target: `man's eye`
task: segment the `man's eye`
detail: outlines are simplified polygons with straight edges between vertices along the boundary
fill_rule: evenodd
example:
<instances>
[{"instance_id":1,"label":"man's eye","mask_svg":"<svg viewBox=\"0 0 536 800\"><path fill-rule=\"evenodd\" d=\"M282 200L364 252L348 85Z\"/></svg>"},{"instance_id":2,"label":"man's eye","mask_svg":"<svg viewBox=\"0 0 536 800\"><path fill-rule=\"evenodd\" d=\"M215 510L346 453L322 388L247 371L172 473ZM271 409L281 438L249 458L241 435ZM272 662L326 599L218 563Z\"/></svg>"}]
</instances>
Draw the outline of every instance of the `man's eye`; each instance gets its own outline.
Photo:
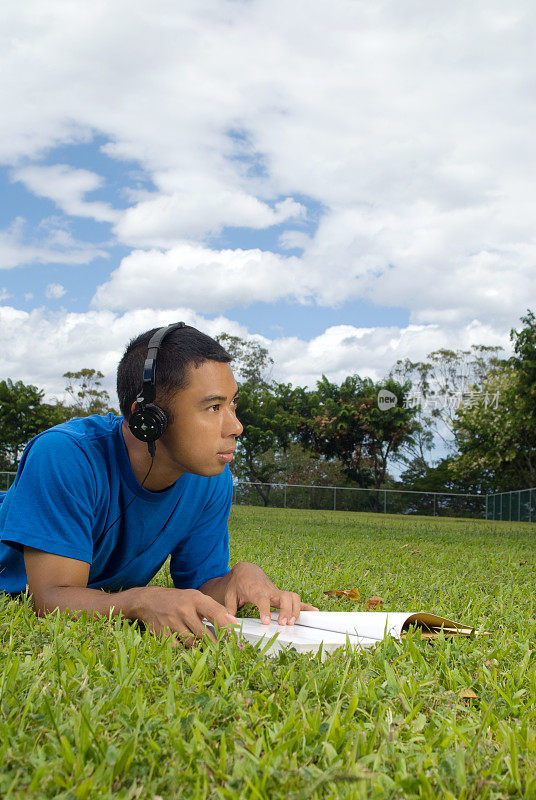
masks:
<instances>
[{"instance_id":1,"label":"man's eye","mask_svg":"<svg viewBox=\"0 0 536 800\"><path fill-rule=\"evenodd\" d=\"M209 407L209 410L219 410L220 404L214 404Z\"/></svg>"}]
</instances>

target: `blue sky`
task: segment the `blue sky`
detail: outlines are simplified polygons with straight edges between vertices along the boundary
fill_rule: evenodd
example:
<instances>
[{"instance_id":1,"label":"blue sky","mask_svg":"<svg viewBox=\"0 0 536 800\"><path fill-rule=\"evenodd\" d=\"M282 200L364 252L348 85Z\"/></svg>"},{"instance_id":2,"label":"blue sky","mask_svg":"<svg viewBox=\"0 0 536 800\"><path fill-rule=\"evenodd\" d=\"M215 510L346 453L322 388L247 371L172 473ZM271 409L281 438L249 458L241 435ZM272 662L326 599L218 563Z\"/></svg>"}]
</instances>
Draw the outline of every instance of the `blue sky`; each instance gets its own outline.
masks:
<instances>
[{"instance_id":1,"label":"blue sky","mask_svg":"<svg viewBox=\"0 0 536 800\"><path fill-rule=\"evenodd\" d=\"M89 264L49 263L44 270L42 263L30 264L3 273L2 287L16 307L29 311L37 305L56 310L60 307L82 313L87 310L97 285L102 282L129 252L129 248L121 245L115 240L110 223L63 213L52 199L40 196L26 187L13 169L5 167L0 170L0 227L7 230L19 220L26 240L35 244L46 238L51 226L61 227L75 239L95 246L104 255L92 258ZM403 326L409 323L409 311L401 307L386 308L357 298L349 302L341 300L334 305L321 306L314 302L300 303L285 301L279 303L257 302L248 305L238 302L227 311L233 319L255 333L271 338L284 335L310 338L320 335L327 327L343 324L371 327L382 324L387 317L392 325ZM39 166L68 165L76 170L85 170L100 176L103 184L85 195L87 201L101 201L117 209L128 209L128 191L155 191L154 185L138 163L113 160L102 151L107 141L97 135L91 141L51 148L39 160ZM298 255L302 253L302 247L283 248L278 240L288 226L281 222L260 230L246 227L226 226L216 233L207 235L204 241L213 249L257 249L277 253ZM312 198L296 194L293 198L306 209L305 218L297 222L297 229L312 238L325 209ZM265 172L251 159L239 158L248 165L248 173L258 176ZM61 286L66 292L55 298L47 289L52 284Z\"/></svg>"},{"instance_id":2,"label":"blue sky","mask_svg":"<svg viewBox=\"0 0 536 800\"><path fill-rule=\"evenodd\" d=\"M0 333L3 343L3 375L41 385L51 397L63 391L61 372L86 366L101 369L112 392L115 366L128 339L142 330L182 318L212 334L224 331L259 339L272 353L275 377L311 386L323 372L336 381L353 372L381 379L399 358L419 359L438 347L466 348L475 343L509 346L508 332L531 303L534 265L533 187L527 180L527 165L534 156L532 108L526 79L533 11L529 2L455 2L441 6L420 2L374 4L344 0L285 3L279 0L185 2L176 7L156 0L149 15L141 4L33 0L1 11L3 88L0 97Z\"/></svg>"}]
</instances>

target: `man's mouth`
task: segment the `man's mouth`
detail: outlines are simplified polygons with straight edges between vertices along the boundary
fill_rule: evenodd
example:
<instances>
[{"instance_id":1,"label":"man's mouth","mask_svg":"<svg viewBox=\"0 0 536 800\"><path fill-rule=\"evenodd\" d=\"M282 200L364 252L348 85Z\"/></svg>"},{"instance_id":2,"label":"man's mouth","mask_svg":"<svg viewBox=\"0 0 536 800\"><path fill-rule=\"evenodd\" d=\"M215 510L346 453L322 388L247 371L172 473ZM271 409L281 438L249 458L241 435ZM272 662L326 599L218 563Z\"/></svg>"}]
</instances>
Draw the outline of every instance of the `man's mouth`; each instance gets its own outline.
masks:
<instances>
[{"instance_id":1,"label":"man's mouth","mask_svg":"<svg viewBox=\"0 0 536 800\"><path fill-rule=\"evenodd\" d=\"M226 463L230 463L233 459L234 454L234 450L231 450L227 451L221 452L217 454L220 459Z\"/></svg>"}]
</instances>

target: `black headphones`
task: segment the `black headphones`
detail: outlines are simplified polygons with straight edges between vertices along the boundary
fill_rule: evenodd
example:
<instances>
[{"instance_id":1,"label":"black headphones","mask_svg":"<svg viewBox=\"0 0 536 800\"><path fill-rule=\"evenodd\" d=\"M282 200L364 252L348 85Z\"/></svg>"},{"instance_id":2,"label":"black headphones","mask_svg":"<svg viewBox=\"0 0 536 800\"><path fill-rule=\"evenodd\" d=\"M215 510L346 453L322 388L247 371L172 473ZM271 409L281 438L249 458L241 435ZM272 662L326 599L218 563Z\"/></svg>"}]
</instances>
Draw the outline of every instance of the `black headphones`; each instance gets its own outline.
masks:
<instances>
[{"instance_id":1,"label":"black headphones","mask_svg":"<svg viewBox=\"0 0 536 800\"><path fill-rule=\"evenodd\" d=\"M140 395L136 398L137 408L131 415L128 423L130 431L139 440L147 443L150 455L154 457L156 448L155 443L162 435L167 427L168 421L164 410L153 402L156 394L156 364L158 351L164 338L175 329L187 327L183 321L159 329L151 338L148 345L148 353L144 364L143 383Z\"/></svg>"}]
</instances>

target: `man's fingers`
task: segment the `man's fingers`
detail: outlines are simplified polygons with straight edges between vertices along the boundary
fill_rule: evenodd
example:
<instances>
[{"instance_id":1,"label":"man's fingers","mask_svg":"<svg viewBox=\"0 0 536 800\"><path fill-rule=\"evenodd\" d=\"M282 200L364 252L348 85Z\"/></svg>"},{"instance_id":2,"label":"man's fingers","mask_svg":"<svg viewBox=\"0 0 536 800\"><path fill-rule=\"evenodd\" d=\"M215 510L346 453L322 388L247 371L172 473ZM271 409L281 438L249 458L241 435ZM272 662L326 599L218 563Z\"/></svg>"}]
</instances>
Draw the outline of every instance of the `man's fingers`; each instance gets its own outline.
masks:
<instances>
[{"instance_id":1,"label":"man's fingers","mask_svg":"<svg viewBox=\"0 0 536 800\"><path fill-rule=\"evenodd\" d=\"M211 639L213 643L217 643L217 640L215 636L210 629L205 623L203 626L203 630L204 636L206 636Z\"/></svg>"},{"instance_id":2,"label":"man's fingers","mask_svg":"<svg viewBox=\"0 0 536 800\"><path fill-rule=\"evenodd\" d=\"M307 610L318 611L319 609L313 605L301 602L300 597L297 593L291 592L281 592L279 600L280 613L278 619L278 624L282 625L287 624L294 624L298 619L300 615L300 611Z\"/></svg>"},{"instance_id":3,"label":"man's fingers","mask_svg":"<svg viewBox=\"0 0 536 800\"><path fill-rule=\"evenodd\" d=\"M168 626L155 626L151 629L154 634L166 637L170 637L173 647L181 647L179 646L192 647L196 642L196 636L190 628L182 624L174 624L172 628Z\"/></svg>"},{"instance_id":4,"label":"man's fingers","mask_svg":"<svg viewBox=\"0 0 536 800\"><path fill-rule=\"evenodd\" d=\"M270 599L264 596L259 600L255 602L255 604L259 610L260 619L263 624L268 624L271 622L270 607Z\"/></svg>"},{"instance_id":5,"label":"man's fingers","mask_svg":"<svg viewBox=\"0 0 536 800\"><path fill-rule=\"evenodd\" d=\"M197 639L192 632L187 633L185 632L176 634L177 639L179 644L188 649L194 647L199 643Z\"/></svg>"},{"instance_id":6,"label":"man's fingers","mask_svg":"<svg viewBox=\"0 0 536 800\"><path fill-rule=\"evenodd\" d=\"M201 619L204 617L213 624L217 624L221 628L226 627L238 623L238 619L219 603L208 596L202 595L196 609Z\"/></svg>"},{"instance_id":7,"label":"man's fingers","mask_svg":"<svg viewBox=\"0 0 536 800\"><path fill-rule=\"evenodd\" d=\"M292 618L295 622L298 618L300 613L301 607L301 603L299 594L293 593L292 602ZM291 620L288 621L291 622Z\"/></svg>"},{"instance_id":8,"label":"man's fingers","mask_svg":"<svg viewBox=\"0 0 536 800\"><path fill-rule=\"evenodd\" d=\"M278 624L282 625L293 624L299 614L299 597L296 593L285 591L280 592L280 598L279 603L280 611L278 619Z\"/></svg>"},{"instance_id":9,"label":"man's fingers","mask_svg":"<svg viewBox=\"0 0 536 800\"><path fill-rule=\"evenodd\" d=\"M302 602L300 605L300 610L305 610L318 611L320 610L316 607L312 605L305 603Z\"/></svg>"},{"instance_id":10,"label":"man's fingers","mask_svg":"<svg viewBox=\"0 0 536 800\"><path fill-rule=\"evenodd\" d=\"M201 619L196 614L193 614L180 620L172 620L169 625L155 625L152 630L156 634L166 636L171 636L171 642L174 647L182 646L189 648L197 645L205 634L216 643L216 639L211 630L207 628L207 625L202 623Z\"/></svg>"},{"instance_id":11,"label":"man's fingers","mask_svg":"<svg viewBox=\"0 0 536 800\"><path fill-rule=\"evenodd\" d=\"M225 595L225 607L228 612L234 616L236 613L238 606L238 601L237 597L236 592L230 592Z\"/></svg>"}]
</instances>

